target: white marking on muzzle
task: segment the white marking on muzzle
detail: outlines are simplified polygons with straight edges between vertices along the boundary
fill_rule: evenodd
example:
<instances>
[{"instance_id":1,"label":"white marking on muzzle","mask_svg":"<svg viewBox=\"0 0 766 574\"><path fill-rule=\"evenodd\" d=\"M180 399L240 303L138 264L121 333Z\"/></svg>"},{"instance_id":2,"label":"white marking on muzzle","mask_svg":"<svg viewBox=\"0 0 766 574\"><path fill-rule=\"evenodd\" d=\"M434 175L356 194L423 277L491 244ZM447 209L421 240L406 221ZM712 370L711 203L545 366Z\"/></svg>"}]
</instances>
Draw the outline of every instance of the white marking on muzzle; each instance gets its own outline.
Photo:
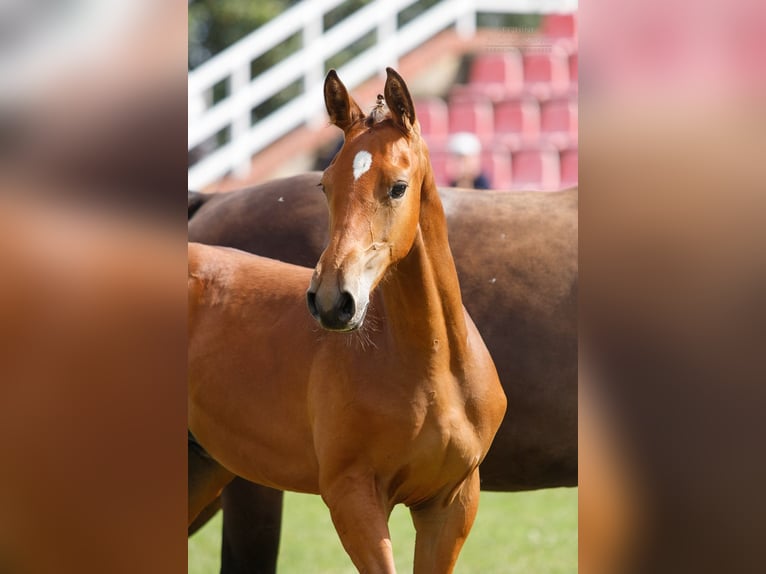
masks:
<instances>
[{"instance_id":1,"label":"white marking on muzzle","mask_svg":"<svg viewBox=\"0 0 766 574\"><path fill-rule=\"evenodd\" d=\"M353 161L353 173L355 181L370 169L372 161L372 157L369 152L362 150L357 153Z\"/></svg>"},{"instance_id":2,"label":"white marking on muzzle","mask_svg":"<svg viewBox=\"0 0 766 574\"><path fill-rule=\"evenodd\" d=\"M346 275L344 284L342 288L352 294L357 306L355 315L351 321L355 323L360 321L364 316L370 300L370 296L373 286L381 273L380 266L381 262L374 262L379 257L384 256L383 248L385 244L381 242L377 242L372 244L365 250L357 270L353 277Z\"/></svg>"}]
</instances>

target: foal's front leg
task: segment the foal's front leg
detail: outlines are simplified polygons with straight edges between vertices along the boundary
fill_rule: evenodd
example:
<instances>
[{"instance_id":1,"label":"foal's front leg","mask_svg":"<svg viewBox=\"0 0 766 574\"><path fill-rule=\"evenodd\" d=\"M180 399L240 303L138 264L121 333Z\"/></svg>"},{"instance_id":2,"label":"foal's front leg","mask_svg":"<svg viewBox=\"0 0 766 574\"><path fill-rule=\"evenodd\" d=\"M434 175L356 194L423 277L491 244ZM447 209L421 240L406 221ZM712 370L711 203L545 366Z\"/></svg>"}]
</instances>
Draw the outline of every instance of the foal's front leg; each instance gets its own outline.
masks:
<instances>
[{"instance_id":1,"label":"foal's front leg","mask_svg":"<svg viewBox=\"0 0 766 574\"><path fill-rule=\"evenodd\" d=\"M374 475L368 471L347 471L338 476L322 481L321 494L330 511L333 522L343 545L360 574L396 574L389 531L387 522L391 509L386 509L379 495Z\"/></svg>"},{"instance_id":2,"label":"foal's front leg","mask_svg":"<svg viewBox=\"0 0 766 574\"><path fill-rule=\"evenodd\" d=\"M477 512L480 491L479 472L477 467L458 488L451 502L442 496L430 501L427 505L411 509L411 513L416 531L414 574L450 574L453 570L459 553L472 526Z\"/></svg>"}]
</instances>

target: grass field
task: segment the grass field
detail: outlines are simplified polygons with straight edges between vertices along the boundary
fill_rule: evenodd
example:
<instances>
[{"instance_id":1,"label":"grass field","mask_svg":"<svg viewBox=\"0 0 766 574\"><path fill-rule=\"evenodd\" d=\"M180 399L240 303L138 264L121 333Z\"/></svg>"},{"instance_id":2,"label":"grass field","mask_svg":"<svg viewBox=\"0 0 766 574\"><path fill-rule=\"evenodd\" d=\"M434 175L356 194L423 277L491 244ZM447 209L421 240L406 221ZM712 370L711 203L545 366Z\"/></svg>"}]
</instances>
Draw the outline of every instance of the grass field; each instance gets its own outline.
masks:
<instances>
[{"instance_id":1,"label":"grass field","mask_svg":"<svg viewBox=\"0 0 766 574\"><path fill-rule=\"evenodd\" d=\"M482 493L478 517L460 556L456 569L456 574L573 574L577 572L577 489L554 489L525 493ZM286 493L285 509L278 567L280 574L356 574L355 570L337 538L326 508L319 496ZM189 574L218 574L219 568L221 513L188 541ZM390 527L397 568L400 574L411 572L414 547L414 530L406 507L397 506L391 516Z\"/></svg>"}]
</instances>

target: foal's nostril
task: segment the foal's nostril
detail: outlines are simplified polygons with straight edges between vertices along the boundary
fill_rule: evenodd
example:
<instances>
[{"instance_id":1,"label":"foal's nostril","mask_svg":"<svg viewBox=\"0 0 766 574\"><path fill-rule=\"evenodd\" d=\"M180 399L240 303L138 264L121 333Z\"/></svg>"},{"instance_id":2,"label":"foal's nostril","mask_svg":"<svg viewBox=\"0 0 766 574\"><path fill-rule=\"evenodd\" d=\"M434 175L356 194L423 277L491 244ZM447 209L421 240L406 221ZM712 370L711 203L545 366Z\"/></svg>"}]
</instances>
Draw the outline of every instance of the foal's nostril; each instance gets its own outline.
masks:
<instances>
[{"instance_id":1,"label":"foal's nostril","mask_svg":"<svg viewBox=\"0 0 766 574\"><path fill-rule=\"evenodd\" d=\"M316 304L316 293L308 291L306 295L308 308L310 313L314 318L318 318L319 314Z\"/></svg>"},{"instance_id":2,"label":"foal's nostril","mask_svg":"<svg viewBox=\"0 0 766 574\"><path fill-rule=\"evenodd\" d=\"M350 293L344 291L341 296L339 303L339 319L344 322L350 321L353 317L355 313L355 303L353 298Z\"/></svg>"}]
</instances>

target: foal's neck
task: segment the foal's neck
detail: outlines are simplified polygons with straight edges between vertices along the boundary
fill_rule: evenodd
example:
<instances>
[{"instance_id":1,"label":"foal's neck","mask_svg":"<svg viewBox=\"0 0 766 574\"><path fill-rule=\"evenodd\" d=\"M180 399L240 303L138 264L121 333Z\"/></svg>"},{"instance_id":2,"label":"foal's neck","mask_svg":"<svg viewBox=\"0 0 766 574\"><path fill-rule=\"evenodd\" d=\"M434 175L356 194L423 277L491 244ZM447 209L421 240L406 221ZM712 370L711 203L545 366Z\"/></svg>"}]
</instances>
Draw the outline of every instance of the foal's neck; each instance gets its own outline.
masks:
<instances>
[{"instance_id":1,"label":"foal's neck","mask_svg":"<svg viewBox=\"0 0 766 574\"><path fill-rule=\"evenodd\" d=\"M442 357L448 352L452 371L460 370L467 348L467 329L456 270L448 242L446 220L432 174L428 172L421 193L421 209L418 232L412 250L393 270L380 287L392 334L398 342L427 351L426 357Z\"/></svg>"}]
</instances>

